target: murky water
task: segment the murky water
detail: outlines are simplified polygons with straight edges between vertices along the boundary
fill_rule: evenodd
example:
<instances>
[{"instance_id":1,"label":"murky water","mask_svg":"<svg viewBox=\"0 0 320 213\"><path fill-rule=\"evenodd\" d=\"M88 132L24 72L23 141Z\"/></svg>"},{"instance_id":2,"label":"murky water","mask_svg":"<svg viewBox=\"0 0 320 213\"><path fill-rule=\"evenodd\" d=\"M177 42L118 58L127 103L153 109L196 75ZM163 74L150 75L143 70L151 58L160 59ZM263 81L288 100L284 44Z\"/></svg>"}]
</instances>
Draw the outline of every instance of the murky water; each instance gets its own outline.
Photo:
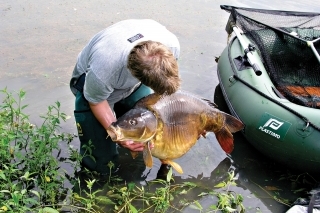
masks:
<instances>
[{"instance_id":1,"label":"murky water","mask_svg":"<svg viewBox=\"0 0 320 213\"><path fill-rule=\"evenodd\" d=\"M211 1L205 0L149 1L145 0L131 1L116 0L104 1L100 0L90 1L69 1L57 0L53 1L25 0L14 1L2 0L0 4L0 21L1 25L0 36L0 89L6 87L10 90L16 90L23 89L27 91L26 102L30 104L26 111L36 123L39 113L45 113L48 105L52 104L57 100L61 102L62 110L72 116L74 98L68 87L70 77L77 55L89 39L97 32L115 22L130 18L149 18L157 20L178 36L181 44L181 55L179 62L183 83L182 88L217 102L221 110L228 111L223 101L222 95L217 87L218 83L215 58L219 56L225 47L227 40L227 35L224 29L229 14L219 8L221 4L269 9L311 11L320 11L320 3L311 0L301 1L281 1L269 0L251 1L219 0ZM244 204L247 208L247 212L285 212L289 207L276 201L274 196L287 199L291 201L295 200L299 195L294 193L301 176L295 181L291 180L295 173L267 159L250 146L241 134L237 133L235 137L235 149L230 156L225 155L217 144L215 137L212 133L205 139L201 138L191 151L177 161L186 172L182 175L175 174L176 182L191 181L199 183L209 188L221 180L217 175L217 169L226 173L231 167L237 170L238 185L231 189L244 196ZM126 180L153 180L160 166L158 160L151 170L144 167L141 160L132 160L128 154L124 152L121 159L123 165L120 173ZM76 133L73 117L61 126L64 132ZM200 200L202 206L209 206L213 202L211 198L207 197ZM191 208L186 208L182 212L199 212ZM75 139L74 146L79 147L79 142ZM198 192L194 192L194 198Z\"/></svg>"}]
</instances>

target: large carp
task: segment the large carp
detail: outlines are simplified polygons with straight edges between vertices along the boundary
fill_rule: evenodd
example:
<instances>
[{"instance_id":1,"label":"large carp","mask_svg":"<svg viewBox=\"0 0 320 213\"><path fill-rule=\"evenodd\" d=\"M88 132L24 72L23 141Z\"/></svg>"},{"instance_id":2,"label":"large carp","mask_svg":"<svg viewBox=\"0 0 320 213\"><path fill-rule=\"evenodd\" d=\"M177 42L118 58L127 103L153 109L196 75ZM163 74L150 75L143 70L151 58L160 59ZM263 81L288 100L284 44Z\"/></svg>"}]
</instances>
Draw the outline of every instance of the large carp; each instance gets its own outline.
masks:
<instances>
[{"instance_id":1,"label":"large carp","mask_svg":"<svg viewBox=\"0 0 320 213\"><path fill-rule=\"evenodd\" d=\"M136 103L135 107L119 118L106 130L113 141L122 141L129 140L146 143L143 153L144 161L147 167L152 167L153 163L152 156L156 157L164 164L170 164L178 173L183 173L182 168L172 160L183 156L195 144L200 136L207 132L214 132L219 143L222 148L226 153L230 153L233 149L233 137L232 133L239 131L244 127L243 123L234 117L217 109L215 104L212 102L189 92L183 91L179 91L170 95L162 95L152 94L141 99ZM150 149L149 143L153 143L153 148Z\"/></svg>"}]
</instances>

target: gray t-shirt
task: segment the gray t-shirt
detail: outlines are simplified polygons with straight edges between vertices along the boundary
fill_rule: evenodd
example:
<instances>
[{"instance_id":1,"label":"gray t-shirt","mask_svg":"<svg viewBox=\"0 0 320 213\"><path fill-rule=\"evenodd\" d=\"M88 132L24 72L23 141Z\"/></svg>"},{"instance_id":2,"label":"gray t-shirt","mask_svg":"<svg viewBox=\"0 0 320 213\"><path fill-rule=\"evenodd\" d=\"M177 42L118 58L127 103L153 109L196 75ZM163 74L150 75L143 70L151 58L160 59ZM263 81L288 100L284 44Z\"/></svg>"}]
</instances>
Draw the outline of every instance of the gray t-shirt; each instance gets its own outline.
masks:
<instances>
[{"instance_id":1,"label":"gray t-shirt","mask_svg":"<svg viewBox=\"0 0 320 213\"><path fill-rule=\"evenodd\" d=\"M177 37L156 21L148 19L132 19L119 22L101 31L93 37L90 41L79 54L76 65L74 69L70 83L71 90L75 95L76 91L73 87L79 77L86 72L86 78L83 92L85 97L89 102L96 103L107 100L112 107L115 103L130 95L140 83L131 73L127 68L127 62L128 54L136 44L142 41L150 40L160 42L170 48L174 56L178 59L180 52L180 45Z\"/></svg>"}]
</instances>

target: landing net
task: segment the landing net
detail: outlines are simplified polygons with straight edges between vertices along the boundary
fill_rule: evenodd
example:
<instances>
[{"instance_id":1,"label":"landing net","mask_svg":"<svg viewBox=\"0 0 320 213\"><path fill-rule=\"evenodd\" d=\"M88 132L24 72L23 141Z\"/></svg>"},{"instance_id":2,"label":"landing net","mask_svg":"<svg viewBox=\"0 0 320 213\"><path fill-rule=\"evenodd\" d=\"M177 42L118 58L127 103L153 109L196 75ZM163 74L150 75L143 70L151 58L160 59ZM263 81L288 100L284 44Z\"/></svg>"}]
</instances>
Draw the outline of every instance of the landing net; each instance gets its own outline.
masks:
<instances>
[{"instance_id":1,"label":"landing net","mask_svg":"<svg viewBox=\"0 0 320 213\"><path fill-rule=\"evenodd\" d=\"M314 108L320 108L320 59L319 55L320 49L320 13L267 10L235 7L222 5L221 8L231 13L225 30L230 34L232 33L232 27L235 25L239 27L251 41L256 48L267 71L277 90L288 100L297 104Z\"/></svg>"}]
</instances>

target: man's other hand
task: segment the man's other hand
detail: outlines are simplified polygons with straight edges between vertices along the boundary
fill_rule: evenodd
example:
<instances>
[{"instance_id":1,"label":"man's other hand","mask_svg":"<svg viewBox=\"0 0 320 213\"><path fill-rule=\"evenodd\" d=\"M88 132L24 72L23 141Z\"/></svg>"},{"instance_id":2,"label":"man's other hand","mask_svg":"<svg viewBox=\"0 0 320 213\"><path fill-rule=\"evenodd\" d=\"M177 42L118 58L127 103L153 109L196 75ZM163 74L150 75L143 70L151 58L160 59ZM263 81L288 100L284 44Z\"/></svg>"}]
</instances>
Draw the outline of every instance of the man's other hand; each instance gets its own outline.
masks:
<instances>
[{"instance_id":1,"label":"man's other hand","mask_svg":"<svg viewBox=\"0 0 320 213\"><path fill-rule=\"evenodd\" d=\"M131 151L143 151L145 145L146 145L145 143L141 143L132 141L121 141L123 142L119 142L121 146L130 150ZM151 150L153 147L154 146L150 146Z\"/></svg>"}]
</instances>

